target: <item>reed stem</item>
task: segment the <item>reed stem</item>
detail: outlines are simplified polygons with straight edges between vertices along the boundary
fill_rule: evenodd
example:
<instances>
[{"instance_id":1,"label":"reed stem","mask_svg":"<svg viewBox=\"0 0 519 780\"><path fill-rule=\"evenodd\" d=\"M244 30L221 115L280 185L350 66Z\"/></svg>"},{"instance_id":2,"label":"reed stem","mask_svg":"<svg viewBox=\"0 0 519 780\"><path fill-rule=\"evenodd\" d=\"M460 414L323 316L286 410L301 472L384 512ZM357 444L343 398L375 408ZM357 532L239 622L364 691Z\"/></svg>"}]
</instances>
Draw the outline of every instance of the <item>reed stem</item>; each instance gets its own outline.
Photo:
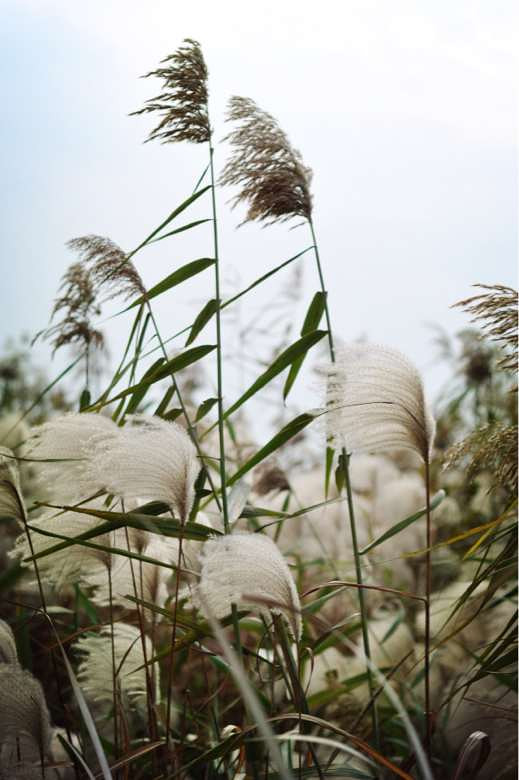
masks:
<instances>
[{"instance_id":1,"label":"reed stem","mask_svg":"<svg viewBox=\"0 0 519 780\"><path fill-rule=\"evenodd\" d=\"M424 642L425 660L424 673L425 695L425 708L426 726L425 745L427 757L430 764L431 760L432 716L430 705L430 646L431 642L430 627L430 606L431 584L431 544L432 540L431 525L430 477L430 465L427 459L425 465L426 501L426 590L425 599L426 597L425 613L425 637Z\"/></svg>"},{"instance_id":2,"label":"reed stem","mask_svg":"<svg viewBox=\"0 0 519 780\"><path fill-rule=\"evenodd\" d=\"M359 586L358 593L358 598L361 617L362 635L364 652L368 660L367 667L367 676L370 698L373 699L372 716L373 730L377 747L380 748L380 735L377 704L374 698L375 690L373 676L370 664L371 660L367 612L363 589ZM350 526L355 565L357 583L362 586L363 582L360 556L357 535L354 509L349 468L349 455L344 446L341 453L342 467L345 482ZM309 218L308 223L310 228L319 279L324 299L324 307L328 336L329 351L331 362L335 365L336 359L331 320L328 303L328 295L325 284L313 222Z\"/></svg>"}]
</instances>

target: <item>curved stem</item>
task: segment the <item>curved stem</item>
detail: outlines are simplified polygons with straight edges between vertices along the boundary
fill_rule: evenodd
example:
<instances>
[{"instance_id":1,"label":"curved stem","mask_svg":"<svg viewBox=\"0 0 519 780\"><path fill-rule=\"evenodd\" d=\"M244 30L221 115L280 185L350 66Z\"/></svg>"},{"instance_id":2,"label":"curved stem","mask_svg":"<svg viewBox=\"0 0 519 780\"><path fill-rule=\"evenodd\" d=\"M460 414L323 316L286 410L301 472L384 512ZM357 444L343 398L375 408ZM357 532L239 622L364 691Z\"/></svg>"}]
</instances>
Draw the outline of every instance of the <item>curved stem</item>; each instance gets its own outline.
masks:
<instances>
[{"instance_id":1,"label":"curved stem","mask_svg":"<svg viewBox=\"0 0 519 780\"><path fill-rule=\"evenodd\" d=\"M373 730L377 747L380 748L380 736L378 714L376 701L374 697L375 691L374 681L370 663L371 657L368 626L367 611L363 588L359 587L358 592L358 598L361 617L362 635L364 652L368 660L367 667L367 677L370 696L373 701L372 716ZM343 446L341 453L342 469L345 483L351 536L355 563L356 578L359 586L363 585L362 570L357 535L353 499L349 469L349 455ZM332 363L336 363L336 357L331 320L328 303L328 295L325 284L315 232L312 220L308 219L313 243L317 269L324 300L325 317L327 326L330 357Z\"/></svg>"}]
</instances>

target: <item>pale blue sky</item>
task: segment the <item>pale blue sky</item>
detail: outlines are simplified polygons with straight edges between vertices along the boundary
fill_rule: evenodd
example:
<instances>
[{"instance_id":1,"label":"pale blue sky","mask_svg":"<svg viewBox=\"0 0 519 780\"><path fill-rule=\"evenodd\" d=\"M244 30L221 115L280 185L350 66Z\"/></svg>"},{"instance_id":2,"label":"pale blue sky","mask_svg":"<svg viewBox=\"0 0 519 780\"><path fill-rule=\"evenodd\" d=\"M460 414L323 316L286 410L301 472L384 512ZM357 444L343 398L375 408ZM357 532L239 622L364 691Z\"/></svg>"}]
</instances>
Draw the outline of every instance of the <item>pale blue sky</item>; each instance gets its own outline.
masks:
<instances>
[{"instance_id":1,"label":"pale blue sky","mask_svg":"<svg viewBox=\"0 0 519 780\"><path fill-rule=\"evenodd\" d=\"M403 350L422 368L433 396L445 375L431 364L434 355L427 323L436 322L452 333L467 321L448 305L470 294L473 282L516 284L517 226L517 190L514 2L357 1L309 3L296 0L181 4L170 1L89 0L87 4L58 0L1 0L0 37L2 65L2 274L1 337L36 331L46 325L60 276L72 259L63 244L69 238L91 232L109 236L129 250L187 195L206 162L205 147L142 145L149 121L126 116L154 93L158 85L138 78L189 36L201 41L210 72L211 108L217 139L226 133L223 120L227 96L243 93L276 115L314 172L315 217L337 334L347 340L363 335ZM224 206L230 192L220 197L222 261L226 278L247 282L310 243L303 229L235 227L241 217ZM179 264L211 252L210 233L206 227L148 250L137 263L147 284L153 284ZM166 336L189 322L202 301L212 294L210 274L189 287L182 298L158 306L161 328ZM309 257L305 265L303 311L317 283ZM117 319L111 327L112 352L117 356L125 324ZM45 345L37 347L40 361L47 361L50 353ZM255 304L269 300L281 278ZM220 147L216 161L225 161L225 147ZM192 213L205 216L209 203Z\"/></svg>"}]
</instances>

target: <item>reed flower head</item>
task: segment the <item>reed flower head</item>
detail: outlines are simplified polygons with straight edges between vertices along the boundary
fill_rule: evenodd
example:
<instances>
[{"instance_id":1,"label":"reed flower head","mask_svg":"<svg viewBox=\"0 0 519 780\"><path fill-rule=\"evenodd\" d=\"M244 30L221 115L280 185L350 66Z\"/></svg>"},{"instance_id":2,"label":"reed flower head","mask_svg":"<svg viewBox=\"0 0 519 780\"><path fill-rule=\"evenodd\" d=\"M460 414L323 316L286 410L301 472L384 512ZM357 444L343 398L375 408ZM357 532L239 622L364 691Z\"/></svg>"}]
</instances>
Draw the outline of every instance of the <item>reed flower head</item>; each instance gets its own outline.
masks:
<instances>
[{"instance_id":1,"label":"reed flower head","mask_svg":"<svg viewBox=\"0 0 519 780\"><path fill-rule=\"evenodd\" d=\"M66 245L71 249L78 252L83 263L88 269L92 283L98 292L105 289L110 292L109 299L121 296L126 300L134 296L146 294L145 288L141 278L132 261L128 259L123 250L114 242L108 238L95 235L87 235L69 240Z\"/></svg>"},{"instance_id":2,"label":"reed flower head","mask_svg":"<svg viewBox=\"0 0 519 780\"><path fill-rule=\"evenodd\" d=\"M24 509L20 483L19 472L18 466L11 450L5 447L0 447L0 516L13 517L23 523L24 515Z\"/></svg>"},{"instance_id":3,"label":"reed flower head","mask_svg":"<svg viewBox=\"0 0 519 780\"><path fill-rule=\"evenodd\" d=\"M0 748L23 736L27 736L36 743L38 751L44 755L48 754L51 737L50 720L42 687L32 674L16 665L9 663L0 665L0 685L2 692L0 700Z\"/></svg>"},{"instance_id":4,"label":"reed flower head","mask_svg":"<svg viewBox=\"0 0 519 780\"><path fill-rule=\"evenodd\" d=\"M258 534L236 533L207 541L202 549L201 559L202 563L199 589L199 599L203 612L220 619L230 613L231 604L268 615L269 611L281 614L285 619L294 637L299 638L301 634L301 607L299 597L289 567L276 545L269 537Z\"/></svg>"},{"instance_id":5,"label":"reed flower head","mask_svg":"<svg viewBox=\"0 0 519 780\"><path fill-rule=\"evenodd\" d=\"M9 625L4 620L0 620L0 664L18 664L18 658L16 644L13 632Z\"/></svg>"},{"instance_id":6,"label":"reed flower head","mask_svg":"<svg viewBox=\"0 0 519 780\"><path fill-rule=\"evenodd\" d=\"M27 457L41 462L34 464L39 485L48 491L51 487L53 500L65 502L88 497L88 493L81 496L81 482L86 463L87 454L86 445L94 435L97 441L117 431L117 425L109 418L95 413L69 413L49 421L32 429L31 436L27 443Z\"/></svg>"},{"instance_id":7,"label":"reed flower head","mask_svg":"<svg viewBox=\"0 0 519 780\"><path fill-rule=\"evenodd\" d=\"M163 79L163 88L160 94L148 100L143 108L130 114L137 115L148 113L157 113L161 118L160 122L149 134L147 141L158 139L163 143L170 143L184 140L196 143L203 143L210 140L211 134L208 112L208 93L207 84L208 72L199 43L191 39L185 39L182 46L162 61L162 66L149 73L144 77L154 76Z\"/></svg>"},{"instance_id":8,"label":"reed flower head","mask_svg":"<svg viewBox=\"0 0 519 780\"><path fill-rule=\"evenodd\" d=\"M100 315L101 311L96 299L96 288L89 272L81 263L72 263L63 276L59 290L62 294L56 300L51 316L52 320L58 313L62 313L62 320L44 330L44 336L51 339L53 346L53 352L65 345L79 344L86 348L94 346L100 349L104 348L104 337L101 331L94 328L92 324L92 318Z\"/></svg>"},{"instance_id":9,"label":"reed flower head","mask_svg":"<svg viewBox=\"0 0 519 780\"><path fill-rule=\"evenodd\" d=\"M258 107L254 101L248 98L233 96L230 101L227 119L238 124L225 139L231 142L233 151L223 170L220 183L226 186L238 186L240 190L233 200L234 205L244 202L249 208L244 222L257 220L269 224L286 221L294 217L300 217L310 220L312 211L312 199L310 190L311 170L305 166L300 153L292 147L287 136L280 127L275 118Z\"/></svg>"},{"instance_id":10,"label":"reed flower head","mask_svg":"<svg viewBox=\"0 0 519 780\"><path fill-rule=\"evenodd\" d=\"M429 460L434 439L435 423L426 404L422 380L416 368L398 351L387 347L365 343L355 343L337 350L337 362L329 366L327 373L327 434L329 441L345 447L350 452L362 451L371 452L388 450L409 449L418 453L425 463Z\"/></svg>"},{"instance_id":11,"label":"reed flower head","mask_svg":"<svg viewBox=\"0 0 519 780\"><path fill-rule=\"evenodd\" d=\"M80 661L77 672L78 681L85 695L93 702L104 704L111 703L113 696L112 643L111 627L105 627L98 634L82 635L74 646L80 657ZM135 708L142 704L146 693L146 677L145 668L140 668L144 663L141 634L137 627L116 621L113 625L114 637L114 649L117 685L119 692L129 706ZM153 658L153 647L150 639L145 636L146 658ZM158 698L159 687L158 669L156 675L156 694Z\"/></svg>"},{"instance_id":12,"label":"reed flower head","mask_svg":"<svg viewBox=\"0 0 519 780\"><path fill-rule=\"evenodd\" d=\"M491 339L498 342L506 351L506 355L498 364L505 370L516 372L518 357L518 291L502 285L488 285L478 284L474 286L485 291L480 294L459 302L453 305L462 308L473 316L473 322L479 322L483 330Z\"/></svg>"},{"instance_id":13,"label":"reed flower head","mask_svg":"<svg viewBox=\"0 0 519 780\"><path fill-rule=\"evenodd\" d=\"M108 492L125 500L137 498L161 501L169 505L183 521L187 521L194 499L194 484L200 468L195 448L185 430L177 424L152 416L135 415L126 417L127 425L123 428L116 428L110 436L91 440L89 444L90 459L87 466L85 483L91 490L101 486Z\"/></svg>"}]
</instances>

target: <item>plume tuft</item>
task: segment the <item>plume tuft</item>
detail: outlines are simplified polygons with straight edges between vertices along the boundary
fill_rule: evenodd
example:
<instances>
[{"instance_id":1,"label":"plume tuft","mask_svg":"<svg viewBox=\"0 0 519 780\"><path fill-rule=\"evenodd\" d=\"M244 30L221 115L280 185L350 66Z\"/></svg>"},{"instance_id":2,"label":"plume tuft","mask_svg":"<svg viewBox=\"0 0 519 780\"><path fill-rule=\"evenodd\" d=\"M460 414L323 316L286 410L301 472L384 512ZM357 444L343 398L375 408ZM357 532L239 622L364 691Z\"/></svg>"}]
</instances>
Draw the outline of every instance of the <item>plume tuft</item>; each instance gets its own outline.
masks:
<instances>
[{"instance_id":1,"label":"plume tuft","mask_svg":"<svg viewBox=\"0 0 519 780\"><path fill-rule=\"evenodd\" d=\"M11 450L6 447L0 447L0 516L13 517L23 523L24 517L24 508L21 490L18 465Z\"/></svg>"},{"instance_id":2,"label":"plume tuft","mask_svg":"<svg viewBox=\"0 0 519 780\"><path fill-rule=\"evenodd\" d=\"M345 446L348 452L364 451L369 452L389 450L408 449L416 451L426 463L429 459L434 439L435 423L425 401L423 384L417 369L398 351L387 347L365 343L357 343L337 349L337 362L329 366L327 373L327 435L330 442Z\"/></svg>"},{"instance_id":3,"label":"plume tuft","mask_svg":"<svg viewBox=\"0 0 519 780\"><path fill-rule=\"evenodd\" d=\"M148 100L143 108L132 113L131 115L155 113L162 117L159 123L149 134L147 141L158 139L163 143L171 143L185 140L196 143L202 143L210 140L211 134L208 112L208 93L207 84L208 72L199 43L191 39L185 39L184 44L162 61L163 66L149 73L145 77L155 76L163 80L163 88L160 94Z\"/></svg>"},{"instance_id":4,"label":"plume tuft","mask_svg":"<svg viewBox=\"0 0 519 780\"><path fill-rule=\"evenodd\" d=\"M49 751L51 736L50 720L41 684L27 671L10 663L0 665L0 687L2 691L0 702L0 747L14 739L19 739L22 735L26 735L36 742L42 755L46 755Z\"/></svg>"},{"instance_id":5,"label":"plume tuft","mask_svg":"<svg viewBox=\"0 0 519 780\"><path fill-rule=\"evenodd\" d=\"M233 200L234 207L243 201L248 207L245 222L257 220L269 224L286 221L294 217L311 219L312 203L310 188L312 173L304 164L300 153L292 147L288 138L273 116L259 108L255 102L248 98L235 96L230 99L227 120L238 123L237 127L229 133L225 140L229 140L233 150L230 158L224 167L220 182L225 186L238 186L240 190Z\"/></svg>"},{"instance_id":6,"label":"plume tuft","mask_svg":"<svg viewBox=\"0 0 519 780\"><path fill-rule=\"evenodd\" d=\"M18 660L17 649L14 635L11 628L4 620L0 620L0 664L18 664Z\"/></svg>"},{"instance_id":7,"label":"plume tuft","mask_svg":"<svg viewBox=\"0 0 519 780\"><path fill-rule=\"evenodd\" d=\"M91 440L89 444L90 457L86 470L85 488L92 490L102 487L112 494L125 500L137 498L165 502L178 514L182 521L186 521L194 501L194 484L200 468L196 454L196 450L185 430L177 424L156 417L141 415L130 415L126 418L127 426L115 429L110 436Z\"/></svg>"},{"instance_id":8,"label":"plume tuft","mask_svg":"<svg viewBox=\"0 0 519 780\"><path fill-rule=\"evenodd\" d=\"M275 543L267 536L256 534L237 533L207 541L202 548L201 561L201 579L198 587L200 604L203 612L220 619L229 613L232 603L267 615L270 610L284 617L294 637L299 638L301 634L301 607L299 597L289 567Z\"/></svg>"},{"instance_id":9,"label":"plume tuft","mask_svg":"<svg viewBox=\"0 0 519 780\"><path fill-rule=\"evenodd\" d=\"M66 243L69 248L79 253L81 261L86 265L90 272L90 277L95 288L99 292L107 288L110 292L109 299L122 296L125 301L137 295L145 295L146 290L137 269L121 248L109 238L90 234L85 236L72 239Z\"/></svg>"}]
</instances>

